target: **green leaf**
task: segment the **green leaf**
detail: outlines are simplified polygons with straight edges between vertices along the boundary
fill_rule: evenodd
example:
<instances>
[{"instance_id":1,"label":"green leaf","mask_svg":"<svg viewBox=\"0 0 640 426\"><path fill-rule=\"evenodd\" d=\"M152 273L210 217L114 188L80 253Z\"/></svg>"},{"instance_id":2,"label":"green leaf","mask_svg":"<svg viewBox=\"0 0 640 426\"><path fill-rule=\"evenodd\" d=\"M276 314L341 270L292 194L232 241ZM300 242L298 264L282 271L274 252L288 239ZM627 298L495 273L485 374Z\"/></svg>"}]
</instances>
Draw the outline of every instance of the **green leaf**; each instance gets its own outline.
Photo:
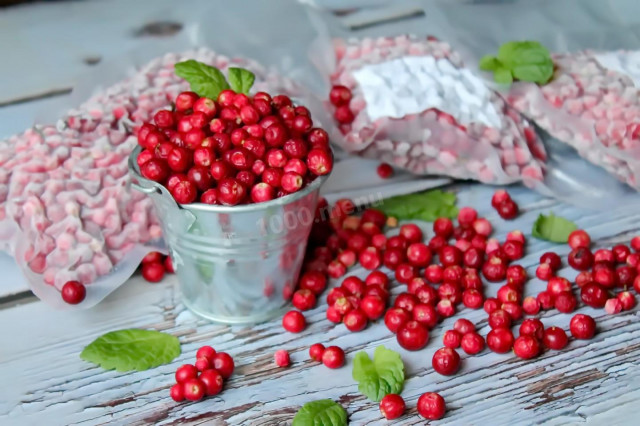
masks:
<instances>
[{"instance_id":1,"label":"green leaf","mask_svg":"<svg viewBox=\"0 0 640 426\"><path fill-rule=\"evenodd\" d=\"M525 81L534 82L540 84L544 84L548 82L553 75L554 71L553 63L547 64L523 65L517 66L512 69L512 73L514 78L521 81Z\"/></svg>"},{"instance_id":2,"label":"green leaf","mask_svg":"<svg viewBox=\"0 0 640 426\"><path fill-rule=\"evenodd\" d=\"M495 57L490 55L487 55L482 58L481 59L479 63L479 68L484 71L492 71L499 67L501 65L500 64L499 60Z\"/></svg>"},{"instance_id":3,"label":"green leaf","mask_svg":"<svg viewBox=\"0 0 640 426\"><path fill-rule=\"evenodd\" d=\"M510 70L501 66L499 66L494 72L494 80L495 82L500 84L509 85L513 82L513 78L512 74Z\"/></svg>"},{"instance_id":4,"label":"green leaf","mask_svg":"<svg viewBox=\"0 0 640 426\"><path fill-rule=\"evenodd\" d=\"M455 206L456 198L455 194L441 191L442 190L432 190L426 192L403 195L385 199L377 208L389 216L394 217L400 220L416 220L433 221L439 217L456 218L459 209Z\"/></svg>"},{"instance_id":5,"label":"green leaf","mask_svg":"<svg viewBox=\"0 0 640 426\"><path fill-rule=\"evenodd\" d=\"M372 401L379 402L382 398L388 394L399 394L402 390L405 378L404 371L404 364L399 354L382 346L380 346L375 349L373 362L366 352L360 352L356 354L353 365L352 377L359 383L358 387L359 391L368 397Z\"/></svg>"},{"instance_id":6,"label":"green leaf","mask_svg":"<svg viewBox=\"0 0 640 426\"><path fill-rule=\"evenodd\" d=\"M293 420L292 426L347 426L347 414L342 406L329 399L325 399L307 403L298 411Z\"/></svg>"},{"instance_id":7,"label":"green leaf","mask_svg":"<svg viewBox=\"0 0 640 426\"><path fill-rule=\"evenodd\" d=\"M240 93L248 94L250 89L253 85L255 80L255 75L251 72L245 69L239 68L229 68L228 75L229 82L232 89L237 92Z\"/></svg>"},{"instance_id":8,"label":"green leaf","mask_svg":"<svg viewBox=\"0 0 640 426\"><path fill-rule=\"evenodd\" d=\"M575 223L551 213L547 216L540 214L533 226L532 231L532 236L536 238L558 243L566 243L570 233L578 229L577 225Z\"/></svg>"},{"instance_id":9,"label":"green leaf","mask_svg":"<svg viewBox=\"0 0 640 426\"><path fill-rule=\"evenodd\" d=\"M532 41L514 41L503 44L499 49L497 59L503 66L511 71L512 77L518 80L533 82L540 84L545 84L552 78L554 68L552 59L548 50L538 42Z\"/></svg>"},{"instance_id":10,"label":"green leaf","mask_svg":"<svg viewBox=\"0 0 640 426\"><path fill-rule=\"evenodd\" d=\"M177 337L164 333L155 331L138 329L125 329L104 334L85 347L80 355L81 359L97 364L107 370L128 371L135 370L140 371L168 363L182 353Z\"/></svg>"},{"instance_id":11,"label":"green leaf","mask_svg":"<svg viewBox=\"0 0 640 426\"><path fill-rule=\"evenodd\" d=\"M192 90L200 96L215 99L222 90L229 89L229 85L221 71L216 68L194 60L189 60L177 63L175 63L175 74L189 82Z\"/></svg>"}]
</instances>

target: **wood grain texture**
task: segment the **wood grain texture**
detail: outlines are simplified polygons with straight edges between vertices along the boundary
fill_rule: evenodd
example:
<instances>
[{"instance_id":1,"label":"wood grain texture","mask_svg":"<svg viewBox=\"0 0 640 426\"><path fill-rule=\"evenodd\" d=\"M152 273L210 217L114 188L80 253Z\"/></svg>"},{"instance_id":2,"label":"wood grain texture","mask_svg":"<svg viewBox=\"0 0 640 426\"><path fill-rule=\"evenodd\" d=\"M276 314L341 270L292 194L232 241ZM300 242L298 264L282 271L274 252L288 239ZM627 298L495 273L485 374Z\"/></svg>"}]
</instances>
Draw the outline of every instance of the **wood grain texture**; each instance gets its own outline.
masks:
<instances>
[{"instance_id":1,"label":"wood grain texture","mask_svg":"<svg viewBox=\"0 0 640 426\"><path fill-rule=\"evenodd\" d=\"M361 349L370 352L381 343L402 353L408 376L403 393L409 412L395 424L412 425L425 424L414 409L418 396L427 391L437 391L447 400L448 414L439 424L527 424L543 422L549 424L635 424L635 407L640 400L640 324L637 310L612 316L584 307L579 310L595 317L600 331L592 341L572 341L564 351L549 351L533 361L522 361L509 354L499 355L486 350L473 358L462 353L462 371L451 378L438 375L430 366L432 354L440 347L442 335L461 315L477 322L482 336L489 332L484 311L465 310L437 326L426 349L413 353L400 349L391 333L379 322L358 333L350 333L341 325L333 325L324 318L324 298L317 308L305 314L310 326L298 335L283 332L279 319L253 327L216 325L196 318L182 306L174 276L157 285L146 284L137 276L93 310L76 312L57 312L38 302L0 311L3 345L0 351L0 374L9 386L0 386L0 424L142 424L287 425L302 404L319 398L331 398L347 408L351 425L385 425L376 405L360 394L351 376L351 359ZM639 230L640 213L629 207L605 212L587 212L541 197L521 187L509 189L524 213L512 223L500 220L488 205L493 188L479 185L462 185L452 188L459 191L459 206L472 205L493 222L497 238L503 238L509 230L520 229L528 233L537 214L551 212L575 220L581 228L588 230L597 245L626 241ZM120 373L100 369L78 359L82 348L102 333L131 326L167 331L181 338L183 354L172 363L146 372ZM196 403L175 404L167 395L177 366L193 361L196 349L205 343L234 355L237 368L221 395ZM307 347L316 342L339 345L347 351L347 366L332 371L308 359ZM530 239L526 256L521 262L532 276L540 254L551 248L566 255L568 248ZM568 329L569 315L551 311L540 316L546 326L555 325ZM289 369L277 369L272 358L276 349L289 349L293 363ZM526 294L537 294L545 285L534 278L526 285ZM495 295L500 284L487 284L485 295ZM575 273L565 268L560 274L572 279Z\"/></svg>"}]
</instances>

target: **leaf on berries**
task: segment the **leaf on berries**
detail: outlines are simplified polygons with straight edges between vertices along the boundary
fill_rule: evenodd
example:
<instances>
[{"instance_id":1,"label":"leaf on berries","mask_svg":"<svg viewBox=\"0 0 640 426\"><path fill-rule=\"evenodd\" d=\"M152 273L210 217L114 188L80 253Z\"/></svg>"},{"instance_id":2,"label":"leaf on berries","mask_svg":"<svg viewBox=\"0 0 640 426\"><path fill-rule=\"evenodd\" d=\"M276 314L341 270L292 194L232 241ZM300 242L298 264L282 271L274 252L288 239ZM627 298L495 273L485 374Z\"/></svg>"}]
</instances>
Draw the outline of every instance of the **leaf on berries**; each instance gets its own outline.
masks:
<instances>
[{"instance_id":1,"label":"leaf on berries","mask_svg":"<svg viewBox=\"0 0 640 426\"><path fill-rule=\"evenodd\" d=\"M222 90L229 89L229 85L222 72L216 68L194 60L188 60L182 62L176 63L174 67L176 75L190 83L191 89L200 96L206 97L212 99L216 99L219 94Z\"/></svg>"},{"instance_id":2,"label":"leaf on berries","mask_svg":"<svg viewBox=\"0 0 640 426\"><path fill-rule=\"evenodd\" d=\"M536 238L558 243L567 243L569 235L578 228L575 223L551 213L547 216L540 214L533 225L532 232L532 236Z\"/></svg>"},{"instance_id":3,"label":"leaf on berries","mask_svg":"<svg viewBox=\"0 0 640 426\"><path fill-rule=\"evenodd\" d=\"M510 85L513 81L513 76L510 70L501 66L497 66L499 67L494 70L494 81L497 83L506 85Z\"/></svg>"},{"instance_id":4,"label":"leaf on berries","mask_svg":"<svg viewBox=\"0 0 640 426\"><path fill-rule=\"evenodd\" d=\"M343 407L330 399L324 399L307 403L298 411L293 420L292 426L347 426L347 414Z\"/></svg>"},{"instance_id":5,"label":"leaf on berries","mask_svg":"<svg viewBox=\"0 0 640 426\"><path fill-rule=\"evenodd\" d=\"M400 220L416 220L433 221L440 217L456 218L459 209L455 206L456 200L456 195L452 193L444 192L440 190L432 190L426 192L403 195L385 199L377 208L385 213L387 216L394 217Z\"/></svg>"},{"instance_id":6,"label":"leaf on berries","mask_svg":"<svg viewBox=\"0 0 640 426\"><path fill-rule=\"evenodd\" d=\"M372 361L366 352L360 352L356 354L353 365L352 377L359 383L358 388L363 394L373 401L378 402L388 394L400 394L402 390L405 378L403 361L398 353L383 346L379 346L375 351L373 360Z\"/></svg>"},{"instance_id":7,"label":"leaf on berries","mask_svg":"<svg viewBox=\"0 0 640 426\"><path fill-rule=\"evenodd\" d=\"M494 80L499 83L504 84L509 84L514 80L533 82L539 84L546 84L553 76L554 66L553 61L549 52L543 45L535 41L511 41L500 46L497 57L493 57L488 55L481 59L479 65L480 69L494 72Z\"/></svg>"},{"instance_id":8,"label":"leaf on berries","mask_svg":"<svg viewBox=\"0 0 640 426\"><path fill-rule=\"evenodd\" d=\"M484 71L492 71L496 69L500 66L500 64L497 58L493 56L489 55L487 55L482 58L481 59L479 63L479 68Z\"/></svg>"},{"instance_id":9,"label":"leaf on berries","mask_svg":"<svg viewBox=\"0 0 640 426\"><path fill-rule=\"evenodd\" d=\"M140 371L168 363L181 354L180 343L175 336L157 331L137 329L126 329L107 333L99 337L86 347L80 355L81 359L97 364L108 370L114 369L121 372L134 370Z\"/></svg>"},{"instance_id":10,"label":"leaf on berries","mask_svg":"<svg viewBox=\"0 0 640 426\"><path fill-rule=\"evenodd\" d=\"M228 73L228 78L231 89L239 93L248 94L255 81L255 75L251 72L245 69L239 68L229 68Z\"/></svg>"}]
</instances>

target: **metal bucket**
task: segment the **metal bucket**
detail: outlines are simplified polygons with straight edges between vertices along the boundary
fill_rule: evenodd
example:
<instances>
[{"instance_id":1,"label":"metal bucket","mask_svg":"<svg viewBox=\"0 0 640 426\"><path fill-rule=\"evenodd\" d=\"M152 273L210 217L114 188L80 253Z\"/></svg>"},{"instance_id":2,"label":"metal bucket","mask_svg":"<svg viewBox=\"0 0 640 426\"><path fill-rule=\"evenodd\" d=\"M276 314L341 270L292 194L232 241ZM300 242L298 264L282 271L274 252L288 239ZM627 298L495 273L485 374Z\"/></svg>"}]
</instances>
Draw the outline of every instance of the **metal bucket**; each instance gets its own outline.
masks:
<instances>
[{"instance_id":1,"label":"metal bucket","mask_svg":"<svg viewBox=\"0 0 640 426\"><path fill-rule=\"evenodd\" d=\"M200 204L178 205L165 187L141 176L136 159L141 148L137 147L129 157L129 168L132 178L132 187L150 196L162 225L164 235L179 281L185 305L196 314L213 321L231 324L264 322L280 314L286 307L295 288L306 249L307 239L313 223L320 188L328 176L319 177L301 191L269 202L236 206L227 206Z\"/></svg>"}]
</instances>

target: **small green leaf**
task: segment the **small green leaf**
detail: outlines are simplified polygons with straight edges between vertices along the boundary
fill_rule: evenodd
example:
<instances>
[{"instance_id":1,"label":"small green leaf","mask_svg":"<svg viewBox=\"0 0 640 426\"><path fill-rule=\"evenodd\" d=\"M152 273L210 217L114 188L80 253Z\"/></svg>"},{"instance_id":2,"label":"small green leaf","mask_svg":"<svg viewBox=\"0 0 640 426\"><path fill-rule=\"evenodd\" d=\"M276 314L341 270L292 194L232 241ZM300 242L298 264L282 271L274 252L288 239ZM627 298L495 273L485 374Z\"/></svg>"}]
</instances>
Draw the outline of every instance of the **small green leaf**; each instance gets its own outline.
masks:
<instances>
[{"instance_id":1,"label":"small green leaf","mask_svg":"<svg viewBox=\"0 0 640 426\"><path fill-rule=\"evenodd\" d=\"M549 63L547 64L519 65L512 69L512 74L515 79L522 81L534 82L539 84L543 84L549 81L553 75L554 70L553 63Z\"/></svg>"},{"instance_id":2,"label":"small green leaf","mask_svg":"<svg viewBox=\"0 0 640 426\"><path fill-rule=\"evenodd\" d=\"M239 68L229 68L228 75L229 83L232 89L237 92L240 93L248 94L255 81L255 75L251 72L245 69Z\"/></svg>"},{"instance_id":3,"label":"small green leaf","mask_svg":"<svg viewBox=\"0 0 640 426\"><path fill-rule=\"evenodd\" d=\"M533 226L532 231L532 236L536 238L558 243L566 243L570 233L578 229L577 225L575 223L551 213L547 216L540 214Z\"/></svg>"},{"instance_id":4,"label":"small green leaf","mask_svg":"<svg viewBox=\"0 0 640 426\"><path fill-rule=\"evenodd\" d=\"M325 399L307 403L298 411L293 420L292 426L347 426L347 414L342 406L329 399Z\"/></svg>"},{"instance_id":5,"label":"small green leaf","mask_svg":"<svg viewBox=\"0 0 640 426\"><path fill-rule=\"evenodd\" d=\"M495 82L500 84L509 85L513 82L513 78L512 74L510 70L501 66L499 66L494 72L494 80Z\"/></svg>"},{"instance_id":6,"label":"small green leaf","mask_svg":"<svg viewBox=\"0 0 640 426\"><path fill-rule=\"evenodd\" d=\"M216 68L194 60L189 60L177 63L175 63L175 74L189 82L192 90L200 96L215 99L222 90L229 89L229 85L221 71Z\"/></svg>"},{"instance_id":7,"label":"small green leaf","mask_svg":"<svg viewBox=\"0 0 640 426\"><path fill-rule=\"evenodd\" d=\"M135 370L140 371L168 363L181 354L180 343L176 337L162 332L138 329L125 329L104 334L85 347L80 355L81 359L97 364L106 370L128 371Z\"/></svg>"},{"instance_id":8,"label":"small green leaf","mask_svg":"<svg viewBox=\"0 0 640 426\"><path fill-rule=\"evenodd\" d=\"M383 200L380 206L375 206L389 216L394 217L400 220L414 220L433 221L439 217L446 217L453 218L457 216L458 210L455 205L456 199L455 194L441 191L442 190L433 190L425 192L403 195L390 198Z\"/></svg>"},{"instance_id":9,"label":"small green leaf","mask_svg":"<svg viewBox=\"0 0 640 426\"><path fill-rule=\"evenodd\" d=\"M495 57L490 55L487 55L482 58L481 59L479 63L479 68L484 71L492 71L499 67L501 65L500 64L499 60Z\"/></svg>"},{"instance_id":10,"label":"small green leaf","mask_svg":"<svg viewBox=\"0 0 640 426\"><path fill-rule=\"evenodd\" d=\"M382 398L388 394L399 394L402 390L405 378L404 371L404 364L399 354L382 346L380 346L375 349L373 362L366 352L360 352L356 354L353 365L352 377L359 383L358 387L359 391L368 397L372 401L379 402Z\"/></svg>"}]
</instances>

